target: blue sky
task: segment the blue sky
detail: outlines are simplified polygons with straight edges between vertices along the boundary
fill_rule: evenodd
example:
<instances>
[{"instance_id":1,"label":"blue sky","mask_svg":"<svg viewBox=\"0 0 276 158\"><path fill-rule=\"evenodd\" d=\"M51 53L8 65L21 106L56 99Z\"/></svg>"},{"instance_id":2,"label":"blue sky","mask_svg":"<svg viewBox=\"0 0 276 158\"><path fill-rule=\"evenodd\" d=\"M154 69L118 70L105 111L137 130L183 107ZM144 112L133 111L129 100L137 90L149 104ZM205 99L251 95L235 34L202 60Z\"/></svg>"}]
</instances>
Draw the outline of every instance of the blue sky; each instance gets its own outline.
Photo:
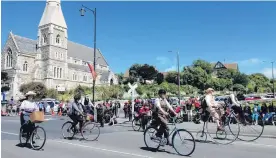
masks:
<instances>
[{"instance_id":1,"label":"blue sky","mask_svg":"<svg viewBox=\"0 0 276 158\"><path fill-rule=\"evenodd\" d=\"M97 6L97 47L101 49L112 70L116 72L125 72L133 63L147 63L155 66L161 71L176 69L176 54L167 52L171 50L175 51L179 50L180 54L180 62L181 66L190 65L193 60L200 58L212 62L220 61L233 62L237 62L241 71L247 73L262 72L271 77L271 64L261 62L264 60L276 60L276 2L91 2L62 2L62 8L68 28L68 36L69 40L93 47L93 18L92 14L82 17L79 14L79 10L82 4L92 8ZM38 2L2 2L2 26L1 35L2 41L1 46L3 47L10 31L18 35L34 39L36 39L37 33L37 28L45 6L45 2L40 1Z\"/></svg>"}]
</instances>

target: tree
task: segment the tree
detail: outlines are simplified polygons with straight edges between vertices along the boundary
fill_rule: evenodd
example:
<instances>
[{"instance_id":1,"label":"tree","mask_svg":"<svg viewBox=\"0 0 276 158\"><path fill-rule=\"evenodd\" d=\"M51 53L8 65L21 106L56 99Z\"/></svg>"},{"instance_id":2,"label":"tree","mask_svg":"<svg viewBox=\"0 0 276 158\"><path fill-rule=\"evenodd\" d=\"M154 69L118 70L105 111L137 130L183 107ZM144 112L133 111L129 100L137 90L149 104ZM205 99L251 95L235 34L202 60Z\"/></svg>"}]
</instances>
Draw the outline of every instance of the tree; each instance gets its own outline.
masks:
<instances>
[{"instance_id":1,"label":"tree","mask_svg":"<svg viewBox=\"0 0 276 158\"><path fill-rule=\"evenodd\" d=\"M119 84L123 84L124 76L124 74L123 73L119 73L115 75L118 77L118 82Z\"/></svg>"},{"instance_id":2,"label":"tree","mask_svg":"<svg viewBox=\"0 0 276 158\"><path fill-rule=\"evenodd\" d=\"M248 86L247 85L249 81L249 79L247 75L243 73L236 73L233 77L233 84L240 84L244 86Z\"/></svg>"},{"instance_id":3,"label":"tree","mask_svg":"<svg viewBox=\"0 0 276 158\"><path fill-rule=\"evenodd\" d=\"M246 88L241 84L234 84L232 88L234 92L235 91L242 92L242 93L246 92Z\"/></svg>"},{"instance_id":4,"label":"tree","mask_svg":"<svg viewBox=\"0 0 276 158\"><path fill-rule=\"evenodd\" d=\"M6 86L2 86L4 87L1 87L1 92L6 92L10 90L10 87Z\"/></svg>"},{"instance_id":5,"label":"tree","mask_svg":"<svg viewBox=\"0 0 276 158\"><path fill-rule=\"evenodd\" d=\"M254 86L255 93L256 92L258 92L258 90L265 89L268 87L269 87L273 86L270 84L270 80L264 75L260 73L254 73L256 74L251 74L249 77L249 79L255 83Z\"/></svg>"},{"instance_id":6,"label":"tree","mask_svg":"<svg viewBox=\"0 0 276 158\"><path fill-rule=\"evenodd\" d=\"M46 92L46 96L50 98L57 99L58 97L58 91L55 89L48 89Z\"/></svg>"},{"instance_id":7,"label":"tree","mask_svg":"<svg viewBox=\"0 0 276 158\"><path fill-rule=\"evenodd\" d=\"M193 63L193 67L199 67L206 71L208 73L206 74L211 74L213 70L212 65L208 62L207 61L198 59L199 60L195 60Z\"/></svg>"},{"instance_id":8,"label":"tree","mask_svg":"<svg viewBox=\"0 0 276 158\"><path fill-rule=\"evenodd\" d=\"M19 90L20 90L21 93L25 94L29 91L34 91L36 94L35 99L40 99L44 96L46 96L47 89L46 88L44 84L40 82L29 82L31 83L23 84L21 85Z\"/></svg>"},{"instance_id":9,"label":"tree","mask_svg":"<svg viewBox=\"0 0 276 158\"><path fill-rule=\"evenodd\" d=\"M174 71L171 71L167 73L165 80L169 83L173 83L177 84L177 82L178 72Z\"/></svg>"},{"instance_id":10,"label":"tree","mask_svg":"<svg viewBox=\"0 0 276 158\"><path fill-rule=\"evenodd\" d=\"M1 71L1 81L5 81L4 82L8 80L9 78L8 73L6 72Z\"/></svg>"},{"instance_id":11,"label":"tree","mask_svg":"<svg viewBox=\"0 0 276 158\"><path fill-rule=\"evenodd\" d=\"M216 75L217 75L218 78L222 78L227 79L233 78L236 73L237 75L237 71L232 69L220 69L222 70L218 70Z\"/></svg>"},{"instance_id":12,"label":"tree","mask_svg":"<svg viewBox=\"0 0 276 158\"><path fill-rule=\"evenodd\" d=\"M198 88L202 90L206 89L205 88L206 83L210 77L209 76L205 70L204 70L200 67L189 67L191 68L186 68L184 71L183 78L183 82L186 84L191 85Z\"/></svg>"},{"instance_id":13,"label":"tree","mask_svg":"<svg viewBox=\"0 0 276 158\"><path fill-rule=\"evenodd\" d=\"M138 68L138 73L139 77L141 76L143 80L154 80L152 79L156 78L158 72L155 68L154 66L151 66L147 64L146 64L142 65L142 66Z\"/></svg>"},{"instance_id":14,"label":"tree","mask_svg":"<svg viewBox=\"0 0 276 158\"><path fill-rule=\"evenodd\" d=\"M82 95L84 95L85 90L84 89L80 84L79 87L78 85L74 91L75 94L78 93Z\"/></svg>"},{"instance_id":15,"label":"tree","mask_svg":"<svg viewBox=\"0 0 276 158\"><path fill-rule=\"evenodd\" d=\"M129 76L131 76L135 78L139 77L139 73L138 75L139 71L139 70L142 65L140 64L134 64L130 67L129 72Z\"/></svg>"},{"instance_id":16,"label":"tree","mask_svg":"<svg viewBox=\"0 0 276 158\"><path fill-rule=\"evenodd\" d=\"M10 87L5 85L5 84L7 80L8 82L9 78L9 77L7 72L5 72L1 71L1 81L4 85L2 86L1 87L1 92L6 92L10 90Z\"/></svg>"},{"instance_id":17,"label":"tree","mask_svg":"<svg viewBox=\"0 0 276 158\"><path fill-rule=\"evenodd\" d=\"M158 73L156 77L156 82L160 85L163 81L164 83L164 75L162 73Z\"/></svg>"}]
</instances>

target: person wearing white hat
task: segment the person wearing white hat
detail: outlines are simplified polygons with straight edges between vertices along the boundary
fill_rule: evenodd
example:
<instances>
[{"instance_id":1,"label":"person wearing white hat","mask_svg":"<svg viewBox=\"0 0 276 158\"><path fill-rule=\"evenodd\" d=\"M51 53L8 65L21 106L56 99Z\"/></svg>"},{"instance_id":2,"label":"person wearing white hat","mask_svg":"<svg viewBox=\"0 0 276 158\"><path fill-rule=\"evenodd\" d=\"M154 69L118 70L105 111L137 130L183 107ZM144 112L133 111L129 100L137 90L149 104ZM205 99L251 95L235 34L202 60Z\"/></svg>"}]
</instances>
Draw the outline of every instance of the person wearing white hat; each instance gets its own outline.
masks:
<instances>
[{"instance_id":1,"label":"person wearing white hat","mask_svg":"<svg viewBox=\"0 0 276 158\"><path fill-rule=\"evenodd\" d=\"M214 120L217 124L217 129L220 130L224 130L220 123L221 116L224 114L224 110L223 109L220 105L221 104L217 104L217 101L216 103L213 95L214 89L210 88L209 87L206 91L205 102L206 100L207 107L207 111L211 113L210 114L214 119Z\"/></svg>"},{"instance_id":2,"label":"person wearing white hat","mask_svg":"<svg viewBox=\"0 0 276 158\"><path fill-rule=\"evenodd\" d=\"M29 120L30 115L33 111L37 111L39 110L37 105L35 101L33 99L36 94L35 92L31 91L30 91L25 94L26 100L24 100L21 104L20 108L22 112L20 119L21 121L21 125L22 125L27 121Z\"/></svg>"}]
</instances>

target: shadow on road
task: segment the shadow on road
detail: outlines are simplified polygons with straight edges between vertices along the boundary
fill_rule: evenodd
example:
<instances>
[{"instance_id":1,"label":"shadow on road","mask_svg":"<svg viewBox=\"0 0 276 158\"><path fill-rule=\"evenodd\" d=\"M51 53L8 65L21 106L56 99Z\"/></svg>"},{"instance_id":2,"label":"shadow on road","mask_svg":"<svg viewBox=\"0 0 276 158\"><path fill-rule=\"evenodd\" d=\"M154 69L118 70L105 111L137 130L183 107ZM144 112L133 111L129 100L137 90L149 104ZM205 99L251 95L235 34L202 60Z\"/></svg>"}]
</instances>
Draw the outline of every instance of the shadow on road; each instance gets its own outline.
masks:
<instances>
[{"instance_id":1,"label":"shadow on road","mask_svg":"<svg viewBox=\"0 0 276 158\"><path fill-rule=\"evenodd\" d=\"M158 150L155 148L141 147L140 148L141 150L155 152L163 152L168 154L177 155L178 155L178 154L167 151L164 149L158 149Z\"/></svg>"},{"instance_id":2,"label":"shadow on road","mask_svg":"<svg viewBox=\"0 0 276 158\"><path fill-rule=\"evenodd\" d=\"M16 144L15 146L23 148L27 148L32 150L34 149L32 147L30 143L18 143L20 144ZM40 151L38 150L33 150L35 151ZM41 150L43 150L42 148Z\"/></svg>"},{"instance_id":3,"label":"shadow on road","mask_svg":"<svg viewBox=\"0 0 276 158\"><path fill-rule=\"evenodd\" d=\"M207 140L205 140L207 141L195 139L195 142L209 144L215 144L217 143Z\"/></svg>"}]
</instances>

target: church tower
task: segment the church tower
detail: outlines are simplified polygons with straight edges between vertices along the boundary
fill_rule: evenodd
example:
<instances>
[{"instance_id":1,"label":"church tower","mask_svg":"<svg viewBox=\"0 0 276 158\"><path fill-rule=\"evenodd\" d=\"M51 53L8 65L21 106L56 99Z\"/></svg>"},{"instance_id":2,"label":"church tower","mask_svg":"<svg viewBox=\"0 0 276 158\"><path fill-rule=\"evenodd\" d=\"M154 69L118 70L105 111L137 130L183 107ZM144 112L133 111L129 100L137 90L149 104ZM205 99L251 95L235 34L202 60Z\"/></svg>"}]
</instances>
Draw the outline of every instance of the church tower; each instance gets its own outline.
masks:
<instances>
[{"instance_id":1,"label":"church tower","mask_svg":"<svg viewBox=\"0 0 276 158\"><path fill-rule=\"evenodd\" d=\"M42 70L41 78L44 82L48 88L56 88L62 86L67 78L68 67L67 62L67 26L62 12L60 0L47 0L45 8L41 19L38 28L38 40L37 46L40 53L41 64L40 66Z\"/></svg>"}]
</instances>

